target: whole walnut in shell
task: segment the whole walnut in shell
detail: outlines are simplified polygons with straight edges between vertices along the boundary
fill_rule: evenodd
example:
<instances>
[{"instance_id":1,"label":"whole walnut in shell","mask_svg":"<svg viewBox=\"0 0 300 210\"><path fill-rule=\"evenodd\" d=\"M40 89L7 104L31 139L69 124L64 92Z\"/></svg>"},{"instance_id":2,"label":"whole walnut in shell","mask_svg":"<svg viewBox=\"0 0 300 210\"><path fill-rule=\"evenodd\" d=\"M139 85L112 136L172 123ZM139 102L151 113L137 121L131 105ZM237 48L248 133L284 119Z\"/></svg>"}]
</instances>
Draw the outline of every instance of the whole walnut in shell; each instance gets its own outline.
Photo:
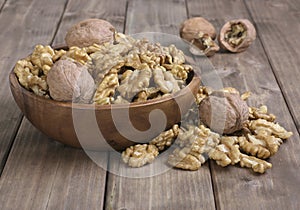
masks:
<instances>
[{"instance_id":1,"label":"whole walnut in shell","mask_svg":"<svg viewBox=\"0 0 300 210\"><path fill-rule=\"evenodd\" d=\"M245 19L238 19L236 20L232 20L224 24L224 25L221 30L218 38L221 48L225 49L231 52L241 52L246 50L256 38L256 32L255 28L251 22L249 20Z\"/></svg>"},{"instance_id":2,"label":"whole walnut in shell","mask_svg":"<svg viewBox=\"0 0 300 210\"><path fill-rule=\"evenodd\" d=\"M219 133L230 134L243 128L244 124L247 122L249 115L249 109L245 101L242 100L239 94L226 92L222 91L215 91L207 97L202 100L199 105L199 113L201 122L202 122L213 130Z\"/></svg>"},{"instance_id":3,"label":"whole walnut in shell","mask_svg":"<svg viewBox=\"0 0 300 210\"><path fill-rule=\"evenodd\" d=\"M198 48L207 56L211 56L215 54L215 52L219 50L219 46L213 41L216 37L216 31L214 27L210 22L205 19L201 17L196 17L188 19L181 24L180 31L180 37L193 44ZM193 54L197 54L197 53L194 49L190 49Z\"/></svg>"},{"instance_id":4,"label":"whole walnut in shell","mask_svg":"<svg viewBox=\"0 0 300 210\"><path fill-rule=\"evenodd\" d=\"M185 20L181 25L180 30L180 37L190 42L201 32L204 34L206 34L212 38L213 39L217 38L216 37L216 30L214 26L208 21L202 17L196 17Z\"/></svg>"},{"instance_id":5,"label":"whole walnut in shell","mask_svg":"<svg viewBox=\"0 0 300 210\"><path fill-rule=\"evenodd\" d=\"M113 41L113 37L115 29L113 25L107 21L100 19L86 19L72 26L68 31L66 35L65 40L69 48L70 47L75 46L82 47L86 47L90 46L94 44L98 44L100 45L106 42Z\"/></svg>"},{"instance_id":6,"label":"whole walnut in shell","mask_svg":"<svg viewBox=\"0 0 300 210\"><path fill-rule=\"evenodd\" d=\"M94 81L92 77L89 73L86 66L81 65L80 63L74 62L70 60L58 60L53 66L50 70L47 76L47 81L49 88L50 95L54 100L61 101L72 101L76 102L89 103L94 93L95 85Z\"/></svg>"}]
</instances>

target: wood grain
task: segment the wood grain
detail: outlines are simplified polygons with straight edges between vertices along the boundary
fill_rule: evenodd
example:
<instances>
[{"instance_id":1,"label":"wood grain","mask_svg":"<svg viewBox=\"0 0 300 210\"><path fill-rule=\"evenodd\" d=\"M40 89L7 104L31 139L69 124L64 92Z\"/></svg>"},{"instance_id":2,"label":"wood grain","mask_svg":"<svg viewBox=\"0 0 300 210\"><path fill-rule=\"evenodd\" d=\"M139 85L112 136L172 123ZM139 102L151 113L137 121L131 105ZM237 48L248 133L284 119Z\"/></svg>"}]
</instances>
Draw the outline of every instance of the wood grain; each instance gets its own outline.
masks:
<instances>
[{"instance_id":1,"label":"wood grain","mask_svg":"<svg viewBox=\"0 0 300 210\"><path fill-rule=\"evenodd\" d=\"M156 160L156 164L158 161L162 164L157 166L152 164L136 170L128 168L119 157L110 154L110 172L107 185L106 200L105 209L135 209L139 210L150 209L215 209L211 180L208 166L206 163L199 171L193 172L178 170L169 168L159 173L166 164L166 160L162 159ZM132 34L142 32L150 31L163 32L178 35L179 25L186 17L185 0L174 1L172 0L160 1L134 0L129 1L126 22L126 33ZM131 178L140 173L145 178ZM149 175L157 171L156 175L151 176Z\"/></svg>"},{"instance_id":2,"label":"wood grain","mask_svg":"<svg viewBox=\"0 0 300 210\"><path fill-rule=\"evenodd\" d=\"M299 22L300 16L300 6L299 1L295 1L291 0L283 2L278 0L272 1L259 1L255 0L253 1L245 1L253 19L256 23L257 30L272 67L277 80L284 95L287 103L295 121L299 132L300 130L300 92L299 88L300 74L299 68L300 64L300 50L299 52L300 44L299 38L300 30L300 26Z\"/></svg>"},{"instance_id":3,"label":"wood grain","mask_svg":"<svg viewBox=\"0 0 300 210\"><path fill-rule=\"evenodd\" d=\"M168 0L164 1L156 0L151 1L139 0L129 0L126 21L126 26L125 30L126 34L131 34L143 32L161 32L178 35L178 28L180 23L185 20L187 16L186 12L185 1L183 0Z\"/></svg>"},{"instance_id":4,"label":"wood grain","mask_svg":"<svg viewBox=\"0 0 300 210\"><path fill-rule=\"evenodd\" d=\"M0 170L1 172L4 165L15 134L20 124L22 116L11 96L8 81L8 75L17 60L27 55L31 51L32 51L35 44L40 43L48 44L52 39L64 7L65 1L56 0L52 2L47 1L29 0L19 1L11 0L7 0L0 14L0 29L1 27L0 43L1 47L0 52L0 64L1 68L0 75L0 82L1 86L0 91L0 106L3 111L0 117Z\"/></svg>"},{"instance_id":5,"label":"wood grain","mask_svg":"<svg viewBox=\"0 0 300 210\"><path fill-rule=\"evenodd\" d=\"M26 120L23 122L1 178L0 191L1 206L13 209L48 209L102 209L103 203L106 180L106 171L91 161L84 151L66 147L49 139L31 126L29 122ZM89 8L93 8L97 4L103 5L95 9L94 13L98 12L105 15L111 14L111 19L119 19L113 15L117 13L113 8L120 8L122 4L117 7L104 7L106 3L95 1L91 1L81 4L82 1L70 1L66 9L67 13L75 9L72 20L75 21L84 18L89 18ZM97 153L101 165L106 170L107 158L107 153ZM65 27L63 27L57 31L57 35L53 42L58 43L58 39L63 39ZM68 18L63 18L62 25L65 26L70 25ZM76 16L78 10L86 11L87 13ZM43 43L46 41L32 39L32 43L37 44L36 41ZM125 17L126 1L123 6L124 14L119 15ZM56 24L52 29L51 36L56 30ZM40 11L33 4L33 10ZM64 5L59 5L62 10ZM17 178L14 174L18 174ZM101 10L106 12L101 13Z\"/></svg>"},{"instance_id":6,"label":"wood grain","mask_svg":"<svg viewBox=\"0 0 300 210\"><path fill-rule=\"evenodd\" d=\"M211 60L218 74L222 79L224 86L232 86L243 92L247 90L251 91L253 94L248 104L257 106L261 104L265 104L269 106L269 111L278 116L278 121L288 129L294 132L294 136L285 142L276 155L270 158L273 168L263 175L257 175L246 169L235 167L222 168L212 162L212 176L216 202L218 209L299 209L300 203L297 198L300 191L299 187L300 179L297 175L299 172L300 159L299 155L300 149L299 140L299 136L282 94L262 46L259 37L250 48L246 52L238 54L234 54L223 52L216 54ZM216 27L219 30L226 21L237 18L250 18L243 1L202 1L190 0L188 4L189 13L191 17L196 16L203 16L212 22ZM268 13L266 9L259 14ZM260 7L257 1L257 7ZM276 17L270 17L271 20ZM269 36L266 32L265 36Z\"/></svg>"}]
</instances>

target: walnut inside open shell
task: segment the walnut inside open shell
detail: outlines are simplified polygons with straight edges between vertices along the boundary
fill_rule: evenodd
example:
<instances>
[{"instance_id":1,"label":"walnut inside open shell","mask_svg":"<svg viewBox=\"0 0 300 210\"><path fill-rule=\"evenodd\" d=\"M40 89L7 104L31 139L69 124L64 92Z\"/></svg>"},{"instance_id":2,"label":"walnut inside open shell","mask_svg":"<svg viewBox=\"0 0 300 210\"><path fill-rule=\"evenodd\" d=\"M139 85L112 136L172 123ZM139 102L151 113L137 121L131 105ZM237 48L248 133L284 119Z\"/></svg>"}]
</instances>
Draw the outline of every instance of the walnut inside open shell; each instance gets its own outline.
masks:
<instances>
[{"instance_id":1,"label":"walnut inside open shell","mask_svg":"<svg viewBox=\"0 0 300 210\"><path fill-rule=\"evenodd\" d=\"M221 30L218 38L219 42L221 48L225 49L231 52L241 52L246 50L256 38L256 31L253 25L249 20L245 19L238 19L236 20L232 20L224 24L224 25Z\"/></svg>"}]
</instances>

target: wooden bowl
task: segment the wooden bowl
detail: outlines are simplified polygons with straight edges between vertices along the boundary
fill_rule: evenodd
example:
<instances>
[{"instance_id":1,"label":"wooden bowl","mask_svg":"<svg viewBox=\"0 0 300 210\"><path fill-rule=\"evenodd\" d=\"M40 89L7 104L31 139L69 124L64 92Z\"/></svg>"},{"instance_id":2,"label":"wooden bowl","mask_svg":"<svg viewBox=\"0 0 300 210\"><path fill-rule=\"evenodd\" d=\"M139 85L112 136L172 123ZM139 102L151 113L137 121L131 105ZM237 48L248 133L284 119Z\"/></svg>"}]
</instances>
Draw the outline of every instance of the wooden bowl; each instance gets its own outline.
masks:
<instances>
[{"instance_id":1,"label":"wooden bowl","mask_svg":"<svg viewBox=\"0 0 300 210\"><path fill-rule=\"evenodd\" d=\"M194 102L194 96L198 89L200 82L200 78L195 76L191 72L189 85L174 94L160 98L151 100L144 102L135 102L128 105L124 104L101 105L85 104L79 104L68 102L61 102L35 95L35 94L21 86L13 70L9 76L10 85L11 91L15 100L25 117L39 130L53 139L70 146L92 150L109 150L114 149L120 151L138 142L144 143L148 142L162 131L181 121L181 117L185 114ZM149 121L149 116L153 118L152 125ZM166 124L163 123L165 118ZM148 114L152 112L152 116Z\"/></svg>"}]
</instances>

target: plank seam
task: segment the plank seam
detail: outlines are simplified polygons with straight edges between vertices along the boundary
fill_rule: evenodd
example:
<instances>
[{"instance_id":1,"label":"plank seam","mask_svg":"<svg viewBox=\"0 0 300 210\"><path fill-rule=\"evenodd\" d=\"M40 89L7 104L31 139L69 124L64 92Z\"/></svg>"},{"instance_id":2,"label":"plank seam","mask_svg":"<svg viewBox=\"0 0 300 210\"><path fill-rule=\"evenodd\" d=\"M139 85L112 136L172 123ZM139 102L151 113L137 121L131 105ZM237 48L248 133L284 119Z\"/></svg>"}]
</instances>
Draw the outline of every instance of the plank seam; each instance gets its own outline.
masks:
<instances>
[{"instance_id":1,"label":"plank seam","mask_svg":"<svg viewBox=\"0 0 300 210\"><path fill-rule=\"evenodd\" d=\"M0 13L1 13L4 7L7 2L7 0L5 0L1 6L0 9Z\"/></svg>"},{"instance_id":2,"label":"plank seam","mask_svg":"<svg viewBox=\"0 0 300 210\"><path fill-rule=\"evenodd\" d=\"M109 177L110 171L109 173L110 165L110 152L107 152L107 166L106 171L105 182L105 186L103 200L103 210L107 209L107 205L106 202L108 198L109 200L109 196L107 195L108 187Z\"/></svg>"},{"instance_id":3,"label":"plank seam","mask_svg":"<svg viewBox=\"0 0 300 210\"><path fill-rule=\"evenodd\" d=\"M286 96L284 92L282 87L281 82L279 79L279 77L276 72L273 64L272 63L271 59L268 54L263 41L260 37L260 33L259 28L258 28L250 10L245 1L245 0L241 1L243 2L251 20L254 25L257 32L257 39L260 43L262 46L262 47L272 71L275 79L277 83L284 101L287 107L291 117L296 128L298 135L300 135L300 129L297 125L297 121L296 121L295 117L292 112Z\"/></svg>"},{"instance_id":4,"label":"plank seam","mask_svg":"<svg viewBox=\"0 0 300 210\"><path fill-rule=\"evenodd\" d=\"M17 123L12 136L11 137L10 141L8 142L10 142L7 150L4 154L2 162L0 164L0 177L1 177L5 167L8 159L11 153L12 148L14 144L15 140L19 133L21 125L23 121L24 116L21 113L18 119Z\"/></svg>"},{"instance_id":5,"label":"plank seam","mask_svg":"<svg viewBox=\"0 0 300 210\"><path fill-rule=\"evenodd\" d=\"M57 26L52 38L50 44L51 42L51 46L52 45L57 34L60 26L62 22L65 12L69 2L69 0L66 0L65 4L64 5L63 11L61 15L57 24Z\"/></svg>"},{"instance_id":6,"label":"plank seam","mask_svg":"<svg viewBox=\"0 0 300 210\"><path fill-rule=\"evenodd\" d=\"M220 209L219 203L216 201L218 200L217 198L218 192L217 194L217 189L214 189L218 187L217 186L214 182L213 173L214 175L214 170L212 168L211 163L212 165L211 160L210 160L206 162L208 162L208 164L210 173L211 185L213 193L214 197L213 195L215 208L216 210Z\"/></svg>"}]
</instances>

